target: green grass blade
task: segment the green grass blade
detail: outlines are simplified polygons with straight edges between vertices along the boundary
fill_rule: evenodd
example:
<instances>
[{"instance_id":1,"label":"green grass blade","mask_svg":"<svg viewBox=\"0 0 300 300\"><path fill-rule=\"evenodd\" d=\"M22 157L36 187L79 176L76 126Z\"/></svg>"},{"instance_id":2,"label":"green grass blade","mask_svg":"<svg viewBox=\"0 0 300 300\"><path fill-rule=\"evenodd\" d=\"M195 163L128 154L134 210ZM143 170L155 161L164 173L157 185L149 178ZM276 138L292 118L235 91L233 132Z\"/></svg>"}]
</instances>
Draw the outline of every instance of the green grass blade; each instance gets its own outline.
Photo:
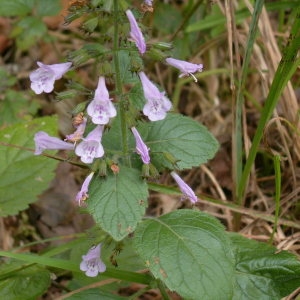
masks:
<instances>
[{"instance_id":1,"label":"green grass blade","mask_svg":"<svg viewBox=\"0 0 300 300\"><path fill-rule=\"evenodd\" d=\"M238 188L240 179L242 174L243 158L243 141L242 118L242 113L244 102L244 89L247 78L250 60L253 49L254 44L258 29L258 23L261 12L264 4L264 0L256 0L254 9L250 26L248 39L246 45L243 63L241 73L241 78L238 84L237 94L237 98L235 116L235 134L233 140L233 156L236 158L233 161L234 168L233 168L236 187L236 196L238 193ZM242 200L243 199L237 198L237 203L241 204Z\"/></svg>"},{"instance_id":2,"label":"green grass blade","mask_svg":"<svg viewBox=\"0 0 300 300\"><path fill-rule=\"evenodd\" d=\"M79 264L68 260L59 259L36 255L34 254L16 253L5 251L0 251L0 256L2 256L16 259L21 260L27 263L32 264L38 264L43 265L49 267L58 268L73 272L81 272L79 268ZM148 284L154 279L150 275L146 274L142 274L129 271L120 270L120 269L116 270L115 268L107 268L107 269L103 276L117 278L122 280L136 282L144 284ZM8 274L1 274L0 277L5 278ZM12 275L12 270L8 273Z\"/></svg>"},{"instance_id":3,"label":"green grass blade","mask_svg":"<svg viewBox=\"0 0 300 300\"><path fill-rule=\"evenodd\" d=\"M266 100L258 125L249 153L239 184L238 189L238 198L243 199L249 175L256 156L261 139L263 135L263 131L267 122L270 118L282 92L291 77L294 73L297 68L300 64L300 58L296 59L300 46L300 7L298 7L295 20L291 30L290 37L289 41L283 52L282 58L277 69Z\"/></svg>"}]
</instances>

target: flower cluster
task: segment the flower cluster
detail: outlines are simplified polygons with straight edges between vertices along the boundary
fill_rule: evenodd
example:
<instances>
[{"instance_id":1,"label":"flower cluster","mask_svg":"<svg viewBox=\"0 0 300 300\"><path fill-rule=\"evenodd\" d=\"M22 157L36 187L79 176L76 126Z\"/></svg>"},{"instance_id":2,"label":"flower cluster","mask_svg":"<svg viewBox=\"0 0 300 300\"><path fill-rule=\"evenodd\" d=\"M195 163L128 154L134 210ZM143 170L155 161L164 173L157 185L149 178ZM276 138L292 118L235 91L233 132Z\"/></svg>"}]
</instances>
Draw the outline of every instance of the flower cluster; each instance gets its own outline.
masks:
<instances>
[{"instance_id":1,"label":"flower cluster","mask_svg":"<svg viewBox=\"0 0 300 300\"><path fill-rule=\"evenodd\" d=\"M83 163L88 164L92 164L94 160L104 156L105 150L102 145L102 137L112 118L117 117L117 110L106 86L106 81L104 76L100 76L93 97L86 107L86 112L81 112L79 120L74 123L75 131L67 136L62 140L56 137L51 137L45 132L41 131L35 134L35 155L40 155L45 150L73 150ZM156 122L165 119L168 113L172 108L172 104L165 92L160 90L155 83L150 80L144 71L139 70L137 73L143 92L145 102L142 111L150 122ZM53 92L55 81L61 79L63 75L71 69L73 63L69 62L57 64L47 65L40 62L37 62L39 68L30 73L31 89L37 94ZM104 272L107 268L100 258L101 250L101 243L89 250L87 254L82 256L83 260L80 265L80 269L85 272L87 276L94 277L100 272ZM142 57L147 53L147 45L142 31L132 11L127 9L124 14L128 19L130 29L128 41L135 43L130 51L138 51ZM145 170L150 170L151 164L150 149L136 127L132 125L130 129L135 141L135 151L139 155ZM203 68L203 64L195 64L169 57L163 61L169 65L179 69L180 73L179 77L188 76L192 76L196 82L198 80L193 73L201 72ZM182 199L188 199L192 204L198 201L197 197L190 187L173 171L171 175L178 185L183 195ZM78 206L84 205L89 196L89 187L95 172L91 172L86 178L83 183L81 189L77 194L76 199ZM153 11L152 4L153 0L145 0L142 6L145 11Z\"/></svg>"},{"instance_id":2,"label":"flower cluster","mask_svg":"<svg viewBox=\"0 0 300 300\"><path fill-rule=\"evenodd\" d=\"M101 142L102 136L106 125L117 115L117 111L111 99L103 76L100 76L98 82L93 98L87 106L87 116L83 117L81 122L75 126L75 132L66 136L64 142L58 138L49 136L47 133L41 131L35 134L36 155L40 154L45 150L49 149L56 150L74 150L76 155L80 158L83 163L89 164L93 163L94 159L103 157L105 152ZM160 91L157 87L147 76L142 70L138 74L146 101L142 111L145 116L151 121L156 121L163 120L172 107L172 104L164 91ZM39 68L30 74L31 86L32 90L37 94L44 92L49 93L53 91L55 81L61 78L72 66L71 62L47 65L37 61ZM141 55L145 54L147 50L145 39L132 11L128 9L125 13L128 19L130 26L130 41L134 42ZM191 63L169 57L165 60L167 64L179 69L181 73L179 77L191 75L195 80L197 80L193 73L202 71L204 65ZM136 151L140 156L144 164L150 164L149 148L145 143L136 128L132 126L131 130L136 142ZM81 190L77 195L76 199L79 206L88 196L88 186L93 173L87 177L82 186ZM175 179L186 198L188 198L193 203L197 201L196 196L188 189L183 184L176 173L172 173L173 178ZM88 119L95 125L94 129L84 136ZM152 1L144 1L144 5L152 8Z\"/></svg>"}]
</instances>

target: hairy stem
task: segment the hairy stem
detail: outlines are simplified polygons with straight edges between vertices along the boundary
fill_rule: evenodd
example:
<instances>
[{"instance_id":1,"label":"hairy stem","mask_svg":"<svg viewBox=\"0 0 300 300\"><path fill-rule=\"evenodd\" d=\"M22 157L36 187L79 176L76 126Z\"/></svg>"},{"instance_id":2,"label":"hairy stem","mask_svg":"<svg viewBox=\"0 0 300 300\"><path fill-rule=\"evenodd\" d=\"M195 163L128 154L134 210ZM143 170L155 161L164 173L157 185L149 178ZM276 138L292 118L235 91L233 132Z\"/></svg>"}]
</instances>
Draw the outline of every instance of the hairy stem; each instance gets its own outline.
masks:
<instances>
[{"instance_id":1,"label":"hairy stem","mask_svg":"<svg viewBox=\"0 0 300 300\"><path fill-rule=\"evenodd\" d=\"M120 73L119 50L119 25L118 14L119 16L118 0L114 0L114 31L113 52L115 79L116 95L119 99L118 112L120 116L121 128L121 136L123 153L126 158L127 165L130 165L128 154L128 146L127 127L125 105L124 100L121 96L122 92L122 85Z\"/></svg>"}]
</instances>

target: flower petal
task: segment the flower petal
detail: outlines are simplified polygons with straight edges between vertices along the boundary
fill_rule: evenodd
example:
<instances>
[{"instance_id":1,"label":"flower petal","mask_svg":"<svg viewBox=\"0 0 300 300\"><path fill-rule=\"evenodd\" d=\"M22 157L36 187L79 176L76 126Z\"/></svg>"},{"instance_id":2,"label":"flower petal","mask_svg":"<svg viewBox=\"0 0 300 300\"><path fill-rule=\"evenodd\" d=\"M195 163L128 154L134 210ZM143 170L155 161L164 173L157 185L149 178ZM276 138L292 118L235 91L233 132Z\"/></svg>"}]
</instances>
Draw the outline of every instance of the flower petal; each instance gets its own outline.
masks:
<instances>
[{"instance_id":1,"label":"flower petal","mask_svg":"<svg viewBox=\"0 0 300 300\"><path fill-rule=\"evenodd\" d=\"M45 150L72 150L74 149L74 145L70 143L65 142L56 137L52 137L47 134L46 132L40 131L35 134L34 138L35 144L35 155L39 155Z\"/></svg>"},{"instance_id":2,"label":"flower petal","mask_svg":"<svg viewBox=\"0 0 300 300\"><path fill-rule=\"evenodd\" d=\"M178 185L179 187L179 188L183 194L184 197L188 199L193 203L195 203L199 200L198 199L194 192L190 187L189 185L188 185L182 180L178 174L173 171L172 170L171 175L174 179Z\"/></svg>"},{"instance_id":3,"label":"flower petal","mask_svg":"<svg viewBox=\"0 0 300 300\"><path fill-rule=\"evenodd\" d=\"M130 28L131 28L130 32L130 36L131 38L135 43L140 53L143 54L146 52L146 45L143 34L142 33L139 27L133 14L130 10L126 10L126 14L130 23Z\"/></svg>"}]
</instances>

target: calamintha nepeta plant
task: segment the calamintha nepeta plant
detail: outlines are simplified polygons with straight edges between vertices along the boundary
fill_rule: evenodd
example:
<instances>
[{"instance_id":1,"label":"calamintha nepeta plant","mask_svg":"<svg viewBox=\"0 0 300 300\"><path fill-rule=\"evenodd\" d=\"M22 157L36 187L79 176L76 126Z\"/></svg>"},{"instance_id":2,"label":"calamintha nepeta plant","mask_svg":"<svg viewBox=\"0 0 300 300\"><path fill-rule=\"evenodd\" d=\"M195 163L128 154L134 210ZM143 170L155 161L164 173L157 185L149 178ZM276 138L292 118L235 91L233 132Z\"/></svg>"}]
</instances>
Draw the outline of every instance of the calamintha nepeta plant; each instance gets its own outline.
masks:
<instances>
[{"instance_id":1,"label":"calamintha nepeta plant","mask_svg":"<svg viewBox=\"0 0 300 300\"><path fill-rule=\"evenodd\" d=\"M145 216L149 189L160 190L160 186L156 182L161 172L168 172L178 186L177 194L181 194L181 200L188 200L190 205L196 204L199 200L193 189L178 176L180 171L197 167L213 157L218 148L218 142L200 123L172 111L172 102L165 93L154 81L150 80L145 61L155 44L147 41L143 33L142 18L144 13L155 12L152 1L142 1L140 11L125 1L114 0L105 6L101 1L96 1L74 8L72 12L66 19L70 20L83 14L92 15L87 24L101 21L102 29L99 36L108 31L113 39L103 39L104 43L101 47L95 42L69 54L69 62L48 65L38 62L39 68L31 73L30 77L32 90L37 94L53 92L55 82L71 69L75 69L89 59L94 59L97 69L95 90L87 101L78 105L74 110L78 117L74 123L74 132L66 136L64 140L50 136L44 131L37 132L34 139L36 147L35 154L39 155L46 150L64 150L74 154L71 161L89 170L75 201L79 208L91 214L100 233L83 242L86 255L78 258L77 265L89 278L103 274L128 281L136 281L151 286L155 277L155 286L159 287L166 300L165 287L188 299L239 299L244 283L236 270L243 257L238 255L236 250L238 238L227 234L218 220L198 210L185 209L172 212L158 218L149 218ZM114 258L116 250L107 250L113 245L117 250L121 244L128 245L133 246L134 255L143 261L143 267L148 268L152 275L148 277L128 270L111 271L116 265ZM203 65L172 58L168 53L160 51L160 63L177 68L180 72L179 77L190 76L197 82L195 73L203 71ZM109 252L113 253L108 261ZM111 68L106 68L108 61Z\"/></svg>"}]
</instances>

